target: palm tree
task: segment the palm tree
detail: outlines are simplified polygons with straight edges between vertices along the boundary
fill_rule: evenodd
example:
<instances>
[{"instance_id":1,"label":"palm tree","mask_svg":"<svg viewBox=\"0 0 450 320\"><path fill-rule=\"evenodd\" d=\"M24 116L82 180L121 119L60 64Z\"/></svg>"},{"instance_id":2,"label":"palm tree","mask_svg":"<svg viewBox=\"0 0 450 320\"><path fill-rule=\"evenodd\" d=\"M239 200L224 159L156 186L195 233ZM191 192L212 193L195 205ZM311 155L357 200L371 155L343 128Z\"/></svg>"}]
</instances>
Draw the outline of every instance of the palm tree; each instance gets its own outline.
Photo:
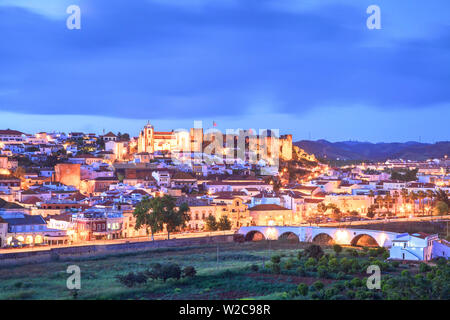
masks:
<instances>
[{"instance_id":1,"label":"palm tree","mask_svg":"<svg viewBox=\"0 0 450 320\"><path fill-rule=\"evenodd\" d=\"M393 195L394 211L395 215L397 215L397 211L398 199L400 195L399 195L398 191L395 191Z\"/></svg>"},{"instance_id":2,"label":"palm tree","mask_svg":"<svg viewBox=\"0 0 450 320\"><path fill-rule=\"evenodd\" d=\"M427 203L428 207L430 207L430 209L433 205L433 199L435 195L434 191L429 189L429 190L426 191L427 197L428 198Z\"/></svg>"},{"instance_id":3,"label":"palm tree","mask_svg":"<svg viewBox=\"0 0 450 320\"><path fill-rule=\"evenodd\" d=\"M401 194L402 202L402 206L404 210L405 206L406 204L407 206L409 199L409 194L408 190L403 188L400 193ZM402 210L403 212L405 211L403 210Z\"/></svg>"},{"instance_id":4,"label":"palm tree","mask_svg":"<svg viewBox=\"0 0 450 320\"><path fill-rule=\"evenodd\" d=\"M415 216L415 202L418 198L417 192L416 194L413 190L412 192L411 190L410 197L412 204L413 213Z\"/></svg>"},{"instance_id":5,"label":"palm tree","mask_svg":"<svg viewBox=\"0 0 450 320\"><path fill-rule=\"evenodd\" d=\"M379 195L377 195L376 199L375 197L375 202L377 205L378 209L381 209L383 201L384 201L382 197Z\"/></svg>"},{"instance_id":6,"label":"palm tree","mask_svg":"<svg viewBox=\"0 0 450 320\"><path fill-rule=\"evenodd\" d=\"M375 196L374 191L372 190L370 190L368 196L371 201L370 200L370 205L371 205L373 204L373 200Z\"/></svg>"},{"instance_id":7,"label":"palm tree","mask_svg":"<svg viewBox=\"0 0 450 320\"><path fill-rule=\"evenodd\" d=\"M389 212L390 212L390 210L392 202L392 197L390 193L389 193L384 197L384 201Z\"/></svg>"},{"instance_id":8,"label":"palm tree","mask_svg":"<svg viewBox=\"0 0 450 320\"><path fill-rule=\"evenodd\" d=\"M450 200L447 192L441 189L439 189L436 191L436 195L435 198L436 202L439 201L445 202L449 207L450 205Z\"/></svg>"},{"instance_id":9,"label":"palm tree","mask_svg":"<svg viewBox=\"0 0 450 320\"><path fill-rule=\"evenodd\" d=\"M421 208L422 212L422 216L424 213L424 207L423 203L425 198L426 198L426 194L421 189L417 194L417 196L419 200L419 211Z\"/></svg>"}]
</instances>

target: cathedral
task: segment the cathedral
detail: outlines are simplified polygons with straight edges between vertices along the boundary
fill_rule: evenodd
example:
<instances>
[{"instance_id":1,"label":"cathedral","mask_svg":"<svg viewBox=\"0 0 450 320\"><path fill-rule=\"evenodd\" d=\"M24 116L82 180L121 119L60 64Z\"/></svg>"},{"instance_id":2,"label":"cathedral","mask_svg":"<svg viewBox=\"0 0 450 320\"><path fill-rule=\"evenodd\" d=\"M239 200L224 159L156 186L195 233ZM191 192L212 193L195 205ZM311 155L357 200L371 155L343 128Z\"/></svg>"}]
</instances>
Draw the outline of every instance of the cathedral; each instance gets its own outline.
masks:
<instances>
[{"instance_id":1,"label":"cathedral","mask_svg":"<svg viewBox=\"0 0 450 320\"><path fill-rule=\"evenodd\" d=\"M189 132L176 132L172 131L168 132L160 132L154 131L154 126L148 123L140 133L138 140L138 153L145 152L150 153L159 152L170 152L187 150L195 152L201 152L203 141L203 129L199 128L191 128Z\"/></svg>"}]
</instances>

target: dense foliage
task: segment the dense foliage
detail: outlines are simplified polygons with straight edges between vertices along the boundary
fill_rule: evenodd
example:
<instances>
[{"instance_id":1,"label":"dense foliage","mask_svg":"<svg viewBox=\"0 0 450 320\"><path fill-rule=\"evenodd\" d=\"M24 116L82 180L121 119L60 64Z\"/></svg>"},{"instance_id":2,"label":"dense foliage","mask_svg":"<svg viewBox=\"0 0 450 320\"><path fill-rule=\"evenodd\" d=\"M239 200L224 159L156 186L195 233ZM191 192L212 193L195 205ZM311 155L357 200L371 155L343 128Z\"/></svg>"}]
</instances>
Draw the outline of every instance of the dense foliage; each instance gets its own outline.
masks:
<instances>
[{"instance_id":1,"label":"dense foliage","mask_svg":"<svg viewBox=\"0 0 450 320\"><path fill-rule=\"evenodd\" d=\"M432 299L450 299L450 266L444 258L436 261L435 265L423 263L416 269L406 265L402 265L397 261L387 261L387 250L383 248L365 248L361 252L351 248L346 254L354 257L337 257L341 250L335 247L335 255L320 254L319 246L311 245L297 255L297 259L288 258L283 265L283 259L278 255L272 256L271 262L266 270L271 273L277 274L296 275L303 277L314 277L319 279L309 286L305 283L300 283L295 290L287 291L281 298L290 299L298 298L305 299L324 299L328 300L343 299L385 299L392 300L415 299L421 300ZM367 285L367 277L371 275L366 273L367 269L370 265L377 265L382 272L380 289L369 289ZM324 280L332 281L330 285L325 284Z\"/></svg>"},{"instance_id":2,"label":"dense foliage","mask_svg":"<svg viewBox=\"0 0 450 320\"><path fill-rule=\"evenodd\" d=\"M182 270L178 264L172 263L164 264L154 263L150 269L144 272L140 272L136 273L131 272L126 275L119 275L115 278L122 284L128 287L133 287L137 285L145 284L149 279L154 280L161 280L165 282L169 279L174 279L178 280L182 277L188 277L190 278L196 276L196 269L192 266L187 266Z\"/></svg>"}]
</instances>

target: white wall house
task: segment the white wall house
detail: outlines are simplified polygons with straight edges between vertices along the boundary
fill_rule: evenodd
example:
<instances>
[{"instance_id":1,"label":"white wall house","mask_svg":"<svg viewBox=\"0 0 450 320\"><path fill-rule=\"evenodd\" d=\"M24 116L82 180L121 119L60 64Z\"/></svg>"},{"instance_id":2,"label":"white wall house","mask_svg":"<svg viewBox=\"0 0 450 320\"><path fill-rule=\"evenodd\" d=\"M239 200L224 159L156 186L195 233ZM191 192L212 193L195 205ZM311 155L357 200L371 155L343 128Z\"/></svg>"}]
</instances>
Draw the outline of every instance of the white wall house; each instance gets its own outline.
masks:
<instances>
[{"instance_id":1,"label":"white wall house","mask_svg":"<svg viewBox=\"0 0 450 320\"><path fill-rule=\"evenodd\" d=\"M152 175L155 179L156 180L158 185L161 186L166 186L166 187L170 185L170 175L168 171L154 171L153 170Z\"/></svg>"},{"instance_id":2,"label":"white wall house","mask_svg":"<svg viewBox=\"0 0 450 320\"><path fill-rule=\"evenodd\" d=\"M415 233L411 234L405 233L397 236L392 242L392 246L390 249L390 259L397 260L413 260L419 261L423 260L426 261L436 257L432 257L432 250L433 242L439 240L437 234L431 235L420 233Z\"/></svg>"},{"instance_id":3,"label":"white wall house","mask_svg":"<svg viewBox=\"0 0 450 320\"><path fill-rule=\"evenodd\" d=\"M433 242L430 259L433 259L439 257L443 257L447 259L449 259L450 255L450 242L447 241L442 239L437 241L433 241Z\"/></svg>"}]
</instances>

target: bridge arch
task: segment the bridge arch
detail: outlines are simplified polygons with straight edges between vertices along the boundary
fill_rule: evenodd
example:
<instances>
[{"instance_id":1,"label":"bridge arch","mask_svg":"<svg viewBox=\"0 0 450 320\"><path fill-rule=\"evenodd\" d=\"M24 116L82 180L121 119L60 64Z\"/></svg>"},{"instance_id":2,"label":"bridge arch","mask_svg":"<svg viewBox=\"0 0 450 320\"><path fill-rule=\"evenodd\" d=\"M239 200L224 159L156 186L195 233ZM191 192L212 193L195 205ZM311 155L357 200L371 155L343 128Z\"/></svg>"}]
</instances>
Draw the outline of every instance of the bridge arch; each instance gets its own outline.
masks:
<instances>
[{"instance_id":1,"label":"bridge arch","mask_svg":"<svg viewBox=\"0 0 450 320\"><path fill-rule=\"evenodd\" d=\"M328 245L336 243L335 242L332 236L331 236L327 233L320 233L316 235L315 235L313 239L312 240L313 243Z\"/></svg>"},{"instance_id":2,"label":"bridge arch","mask_svg":"<svg viewBox=\"0 0 450 320\"><path fill-rule=\"evenodd\" d=\"M261 232L257 230L251 230L253 231L249 231L245 236L245 241L257 241L266 240L266 239L265 235Z\"/></svg>"},{"instance_id":3,"label":"bridge arch","mask_svg":"<svg viewBox=\"0 0 450 320\"><path fill-rule=\"evenodd\" d=\"M378 242L374 237L370 235L365 233L363 233L356 235L351 241L351 245L354 246L359 246L374 247L378 247L380 246Z\"/></svg>"},{"instance_id":4,"label":"bridge arch","mask_svg":"<svg viewBox=\"0 0 450 320\"><path fill-rule=\"evenodd\" d=\"M282 233L278 238L278 240L292 241L299 242L299 237L296 233L289 231Z\"/></svg>"}]
</instances>

